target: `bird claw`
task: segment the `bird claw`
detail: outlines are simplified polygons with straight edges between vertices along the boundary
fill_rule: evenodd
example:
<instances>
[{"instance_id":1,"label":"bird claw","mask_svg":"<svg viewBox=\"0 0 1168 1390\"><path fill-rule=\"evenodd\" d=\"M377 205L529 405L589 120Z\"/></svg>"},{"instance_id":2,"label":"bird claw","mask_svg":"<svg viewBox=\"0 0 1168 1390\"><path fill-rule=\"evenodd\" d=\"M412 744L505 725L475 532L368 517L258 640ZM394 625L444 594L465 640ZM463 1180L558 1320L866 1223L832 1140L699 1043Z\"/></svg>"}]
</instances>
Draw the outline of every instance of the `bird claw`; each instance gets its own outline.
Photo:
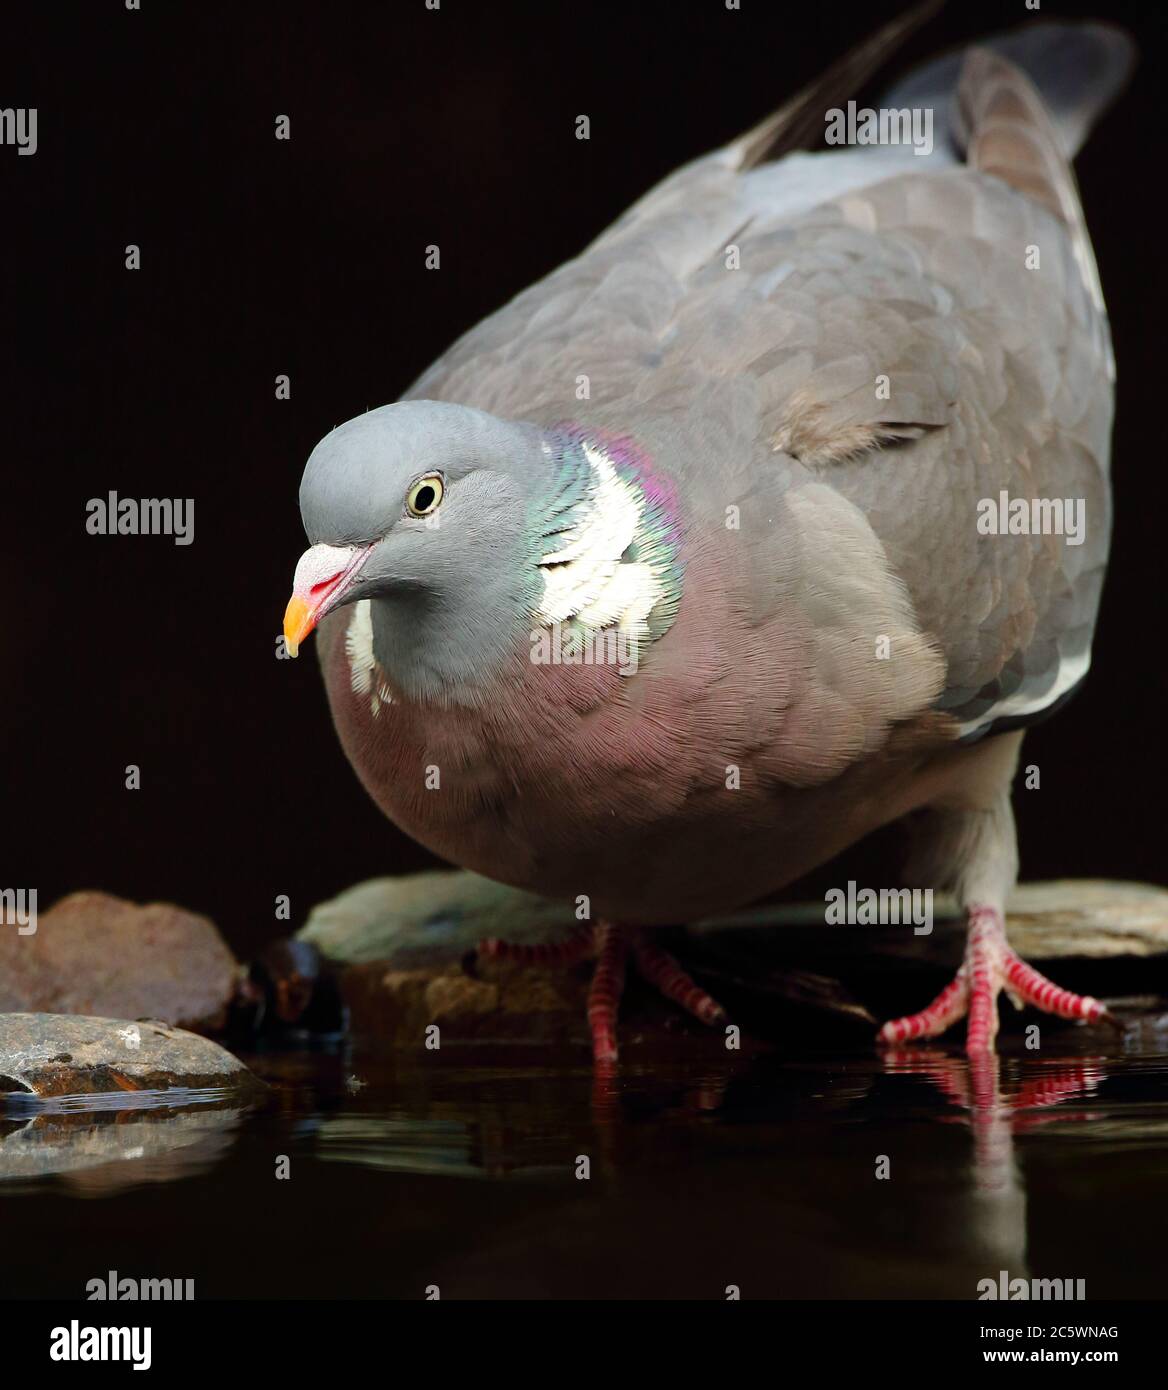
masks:
<instances>
[{"instance_id":1,"label":"bird claw","mask_svg":"<svg viewBox=\"0 0 1168 1390\"><path fill-rule=\"evenodd\" d=\"M492 939L480 943L479 951L486 956L543 965L573 964L595 946L596 965L589 991L587 1011L595 1064L609 1068L618 1058L617 1021L629 955L642 977L665 997L711 1027L727 1021L724 1009L685 972L673 956L646 940L641 932L602 921L589 931L581 932L567 942L540 946L523 946Z\"/></svg>"},{"instance_id":2,"label":"bird claw","mask_svg":"<svg viewBox=\"0 0 1168 1390\"><path fill-rule=\"evenodd\" d=\"M998 1028L997 995L1004 991L1019 1009L1027 1004L1060 1017L1093 1023L1116 1023L1101 1002L1060 988L1020 958L1008 945L1001 911L987 907L970 907L965 961L954 979L924 1011L884 1023L877 1036L879 1042L896 1044L912 1039L937 1036L963 1016L968 1016L966 1052L975 1056L992 1050Z\"/></svg>"}]
</instances>

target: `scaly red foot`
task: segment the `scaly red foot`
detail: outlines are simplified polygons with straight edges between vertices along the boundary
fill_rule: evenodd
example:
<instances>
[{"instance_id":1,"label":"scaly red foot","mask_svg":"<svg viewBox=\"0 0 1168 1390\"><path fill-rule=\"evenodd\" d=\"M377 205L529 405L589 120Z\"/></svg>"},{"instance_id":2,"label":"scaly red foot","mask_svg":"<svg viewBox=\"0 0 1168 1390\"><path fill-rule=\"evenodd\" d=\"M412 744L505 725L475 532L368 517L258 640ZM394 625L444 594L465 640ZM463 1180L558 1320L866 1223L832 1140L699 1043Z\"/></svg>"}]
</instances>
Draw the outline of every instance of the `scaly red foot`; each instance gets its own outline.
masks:
<instances>
[{"instance_id":1,"label":"scaly red foot","mask_svg":"<svg viewBox=\"0 0 1168 1390\"><path fill-rule=\"evenodd\" d=\"M1002 914L995 908L975 906L969 909L965 960L955 979L921 1012L887 1022L881 1029L877 1039L886 1044L939 1035L960 1018L968 1015L966 1050L971 1056L991 1051L998 1028L997 996L1003 989L1020 1008L1024 1002L1062 1018L1081 1019L1091 1023L1112 1019L1100 1001L1059 988L1016 955L1007 942Z\"/></svg>"},{"instance_id":2,"label":"scaly red foot","mask_svg":"<svg viewBox=\"0 0 1168 1390\"><path fill-rule=\"evenodd\" d=\"M601 921L593 928L581 930L566 942L540 945L522 945L489 938L480 944L479 951L490 958L515 960L526 964L571 965L595 948L597 961L588 997L588 1018L595 1063L611 1066L618 1058L617 1021L629 954L643 977L664 995L710 1026L726 1021L726 1014L720 1005L694 982L671 955L647 941L640 931Z\"/></svg>"}]
</instances>

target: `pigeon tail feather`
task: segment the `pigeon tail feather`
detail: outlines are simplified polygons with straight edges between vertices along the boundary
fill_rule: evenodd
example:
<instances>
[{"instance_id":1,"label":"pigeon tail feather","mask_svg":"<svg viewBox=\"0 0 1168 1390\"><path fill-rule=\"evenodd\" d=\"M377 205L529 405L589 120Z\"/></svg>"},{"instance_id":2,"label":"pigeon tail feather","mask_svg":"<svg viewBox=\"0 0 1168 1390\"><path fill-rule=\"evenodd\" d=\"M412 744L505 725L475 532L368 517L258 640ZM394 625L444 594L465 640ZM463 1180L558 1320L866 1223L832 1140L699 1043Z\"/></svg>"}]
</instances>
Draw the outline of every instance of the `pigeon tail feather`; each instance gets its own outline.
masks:
<instances>
[{"instance_id":1,"label":"pigeon tail feather","mask_svg":"<svg viewBox=\"0 0 1168 1390\"><path fill-rule=\"evenodd\" d=\"M1135 47L1129 36L1119 27L1101 23L1043 22L980 40L976 48L988 50L1020 70L1037 92L1049 116L1063 156L1074 159L1094 125L1110 107L1128 81L1136 61ZM963 127L960 111L952 101L961 81L970 49L961 47L914 70L881 97L880 105L891 107L926 107L934 109L934 131L938 141L947 141L959 153L965 152L968 127Z\"/></svg>"}]
</instances>

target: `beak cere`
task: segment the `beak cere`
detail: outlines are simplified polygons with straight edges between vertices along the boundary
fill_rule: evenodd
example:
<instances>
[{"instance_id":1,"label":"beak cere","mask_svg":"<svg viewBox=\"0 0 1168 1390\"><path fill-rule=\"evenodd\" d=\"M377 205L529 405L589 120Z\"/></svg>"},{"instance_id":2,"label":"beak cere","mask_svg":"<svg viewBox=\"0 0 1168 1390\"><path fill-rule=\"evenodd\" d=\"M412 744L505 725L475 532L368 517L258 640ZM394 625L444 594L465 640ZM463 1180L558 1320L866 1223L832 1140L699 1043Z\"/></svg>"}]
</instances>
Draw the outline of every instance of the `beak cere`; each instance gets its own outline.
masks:
<instances>
[{"instance_id":1,"label":"beak cere","mask_svg":"<svg viewBox=\"0 0 1168 1390\"><path fill-rule=\"evenodd\" d=\"M286 650L291 657L297 657L300 643L309 635L324 615L338 605L372 551L373 546L353 547L339 547L321 544L313 547L302 555L296 567L292 594L284 614L284 634Z\"/></svg>"}]
</instances>

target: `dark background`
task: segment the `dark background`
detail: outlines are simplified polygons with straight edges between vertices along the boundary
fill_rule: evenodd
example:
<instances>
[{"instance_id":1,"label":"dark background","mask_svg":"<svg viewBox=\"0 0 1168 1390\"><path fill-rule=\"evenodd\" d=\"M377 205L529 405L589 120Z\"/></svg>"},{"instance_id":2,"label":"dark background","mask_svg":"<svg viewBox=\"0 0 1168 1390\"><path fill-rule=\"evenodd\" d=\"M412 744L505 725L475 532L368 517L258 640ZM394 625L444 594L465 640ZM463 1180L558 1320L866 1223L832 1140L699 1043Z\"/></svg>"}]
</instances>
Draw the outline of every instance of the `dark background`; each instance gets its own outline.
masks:
<instances>
[{"instance_id":1,"label":"dark background","mask_svg":"<svg viewBox=\"0 0 1168 1390\"><path fill-rule=\"evenodd\" d=\"M290 893L296 925L311 904L362 878L432 863L368 803L333 736L314 653L295 663L275 660L275 641L303 537L295 499L302 465L315 441L343 419L393 399L462 331L579 250L660 176L750 126L900 6L772 3L567 4L401 3L229 4L88 0L82 5L7 6L0 24L0 105L39 108L38 154L0 149L3 418L3 857L0 884L39 888L42 906L71 890L97 886L138 900L169 899L212 914L242 954L276 931L274 896ZM1119 368L1115 552L1089 685L1067 710L1029 736L1023 760L1041 765L1041 791L1016 793L1025 876L1095 875L1163 880L1163 531L1166 494L1164 379L1164 17L1159 5L1044 5L1042 18L1105 15L1134 31L1144 52L1135 83L1090 142L1077 167L1113 324ZM126 497L195 497L195 544L177 548L170 537L96 538L85 533L85 501L113 490ZM894 60L893 72L951 43L1033 19L1020 1L953 3ZM427 243L441 244L442 271L423 269ZM124 790L126 764L142 766L142 791ZM124 270L124 246L141 245L143 269ZM577 113L592 117L591 142L573 138ZM291 375L291 401L273 397L278 373ZM274 140L276 115L291 117L291 141ZM893 839L884 834L863 854L886 856Z\"/></svg>"}]
</instances>

